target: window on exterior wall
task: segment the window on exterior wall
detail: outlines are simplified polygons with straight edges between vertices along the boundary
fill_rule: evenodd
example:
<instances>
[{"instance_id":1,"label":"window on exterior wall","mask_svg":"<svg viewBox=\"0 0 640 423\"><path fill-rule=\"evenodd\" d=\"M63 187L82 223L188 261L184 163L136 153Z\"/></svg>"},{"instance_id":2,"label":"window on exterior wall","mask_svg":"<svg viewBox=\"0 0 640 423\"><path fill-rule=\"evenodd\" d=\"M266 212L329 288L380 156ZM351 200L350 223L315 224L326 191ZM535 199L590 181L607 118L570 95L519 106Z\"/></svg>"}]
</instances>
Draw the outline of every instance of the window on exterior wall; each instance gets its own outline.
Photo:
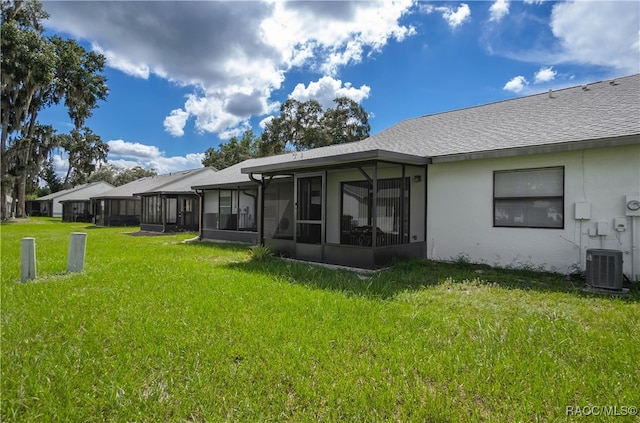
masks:
<instances>
[{"instance_id":1,"label":"window on exterior wall","mask_svg":"<svg viewBox=\"0 0 640 423\"><path fill-rule=\"evenodd\" d=\"M553 167L551 168L528 169L494 172L494 227L564 228L564 167Z\"/></svg>"},{"instance_id":2,"label":"window on exterior wall","mask_svg":"<svg viewBox=\"0 0 640 423\"><path fill-rule=\"evenodd\" d=\"M404 185L402 178L382 179L377 181L376 210L376 224L373 226L373 192L372 183L368 181L342 182L342 208L341 231L341 243L348 245L372 245L372 238L375 229L376 246L403 244L408 242L409 224L409 180L405 179Z\"/></svg>"}]
</instances>

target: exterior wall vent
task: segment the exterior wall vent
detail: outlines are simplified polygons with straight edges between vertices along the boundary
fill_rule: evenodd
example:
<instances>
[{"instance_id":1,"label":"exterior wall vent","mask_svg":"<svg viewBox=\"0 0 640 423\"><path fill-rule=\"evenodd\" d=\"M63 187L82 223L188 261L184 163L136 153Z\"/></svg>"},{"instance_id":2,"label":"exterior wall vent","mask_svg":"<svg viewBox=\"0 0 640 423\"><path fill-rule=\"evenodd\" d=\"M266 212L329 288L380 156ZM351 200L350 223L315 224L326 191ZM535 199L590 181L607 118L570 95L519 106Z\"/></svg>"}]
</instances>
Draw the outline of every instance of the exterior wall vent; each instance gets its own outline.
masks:
<instances>
[{"instance_id":1,"label":"exterior wall vent","mask_svg":"<svg viewBox=\"0 0 640 423\"><path fill-rule=\"evenodd\" d=\"M622 251L601 249L588 249L586 253L586 281L587 285L593 288L620 291L623 289L623 255Z\"/></svg>"}]
</instances>

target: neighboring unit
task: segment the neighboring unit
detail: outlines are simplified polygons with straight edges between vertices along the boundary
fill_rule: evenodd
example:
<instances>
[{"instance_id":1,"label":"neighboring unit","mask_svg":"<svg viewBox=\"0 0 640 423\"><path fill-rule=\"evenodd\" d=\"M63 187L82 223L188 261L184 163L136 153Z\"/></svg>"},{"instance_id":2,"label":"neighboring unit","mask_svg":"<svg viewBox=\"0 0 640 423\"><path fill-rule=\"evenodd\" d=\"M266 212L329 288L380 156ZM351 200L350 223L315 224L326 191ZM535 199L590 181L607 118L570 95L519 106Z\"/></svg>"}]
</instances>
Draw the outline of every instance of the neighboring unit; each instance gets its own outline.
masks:
<instances>
[{"instance_id":1,"label":"neighboring unit","mask_svg":"<svg viewBox=\"0 0 640 423\"><path fill-rule=\"evenodd\" d=\"M95 212L95 225L100 226L133 226L144 225L144 230L157 231L176 230L180 228L191 230L198 227L198 222L194 220L198 214L193 212L194 202L194 195L189 189L191 180L200 175L216 171L210 168L197 169L146 177L115 188L100 195L91 198ZM179 213L185 218L178 222Z\"/></svg>"},{"instance_id":2,"label":"neighboring unit","mask_svg":"<svg viewBox=\"0 0 640 423\"><path fill-rule=\"evenodd\" d=\"M72 221L80 219L85 219L82 221L91 221L91 210L89 206L90 198L108 191L114 188L114 186L104 181L93 182L53 193L36 199L31 201L27 208L27 213L31 215L47 216L52 217L62 217L66 221ZM69 204L67 208L67 212L65 215L63 204ZM38 204L36 207L34 203Z\"/></svg>"},{"instance_id":3,"label":"neighboring unit","mask_svg":"<svg viewBox=\"0 0 640 423\"><path fill-rule=\"evenodd\" d=\"M197 231L199 227L199 197L190 189L193 183L204 178L211 178L216 172L215 168L206 167L198 169L187 170L159 176L154 179L161 184L152 188L133 194L141 197L141 221L140 225L142 231L162 232L187 231Z\"/></svg>"}]
</instances>

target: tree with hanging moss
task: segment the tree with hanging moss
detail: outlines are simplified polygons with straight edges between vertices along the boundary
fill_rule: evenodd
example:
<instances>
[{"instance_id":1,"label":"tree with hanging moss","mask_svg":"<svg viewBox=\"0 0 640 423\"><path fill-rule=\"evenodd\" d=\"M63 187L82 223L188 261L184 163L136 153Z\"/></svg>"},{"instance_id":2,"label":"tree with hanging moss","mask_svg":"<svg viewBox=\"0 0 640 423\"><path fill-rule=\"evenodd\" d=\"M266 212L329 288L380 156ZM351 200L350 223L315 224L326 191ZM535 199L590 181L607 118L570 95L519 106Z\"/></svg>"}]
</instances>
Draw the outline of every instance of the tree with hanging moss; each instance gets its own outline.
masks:
<instances>
[{"instance_id":1,"label":"tree with hanging moss","mask_svg":"<svg viewBox=\"0 0 640 423\"><path fill-rule=\"evenodd\" d=\"M82 131L86 120L97 106L98 101L106 99L108 92L105 78L102 74L105 63L105 56L87 51L73 40L64 40L57 36L46 37L42 22L49 17L38 0L14 1L2 0L2 22L0 32L1 52L1 63L0 76L1 80L0 191L0 216L3 220L8 216L4 199L9 191L18 197L16 216L23 216L27 183L39 174L45 161L53 150L60 147L60 139L49 126L39 124L38 117L40 111L55 104L63 103L67 109L76 131ZM85 143L90 149L97 144Z\"/></svg>"}]
</instances>

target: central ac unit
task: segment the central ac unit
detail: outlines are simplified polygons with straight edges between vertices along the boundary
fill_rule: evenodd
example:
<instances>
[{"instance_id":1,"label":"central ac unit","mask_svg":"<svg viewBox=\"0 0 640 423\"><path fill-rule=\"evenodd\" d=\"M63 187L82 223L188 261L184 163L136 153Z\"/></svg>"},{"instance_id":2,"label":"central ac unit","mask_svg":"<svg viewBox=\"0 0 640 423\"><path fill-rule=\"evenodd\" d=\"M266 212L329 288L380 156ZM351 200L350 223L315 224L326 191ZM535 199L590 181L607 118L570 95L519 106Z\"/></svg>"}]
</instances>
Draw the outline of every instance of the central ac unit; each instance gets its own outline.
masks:
<instances>
[{"instance_id":1,"label":"central ac unit","mask_svg":"<svg viewBox=\"0 0 640 423\"><path fill-rule=\"evenodd\" d=\"M589 249L586 253L586 284L594 288L621 291L623 288L623 255L622 251L601 249Z\"/></svg>"}]
</instances>

